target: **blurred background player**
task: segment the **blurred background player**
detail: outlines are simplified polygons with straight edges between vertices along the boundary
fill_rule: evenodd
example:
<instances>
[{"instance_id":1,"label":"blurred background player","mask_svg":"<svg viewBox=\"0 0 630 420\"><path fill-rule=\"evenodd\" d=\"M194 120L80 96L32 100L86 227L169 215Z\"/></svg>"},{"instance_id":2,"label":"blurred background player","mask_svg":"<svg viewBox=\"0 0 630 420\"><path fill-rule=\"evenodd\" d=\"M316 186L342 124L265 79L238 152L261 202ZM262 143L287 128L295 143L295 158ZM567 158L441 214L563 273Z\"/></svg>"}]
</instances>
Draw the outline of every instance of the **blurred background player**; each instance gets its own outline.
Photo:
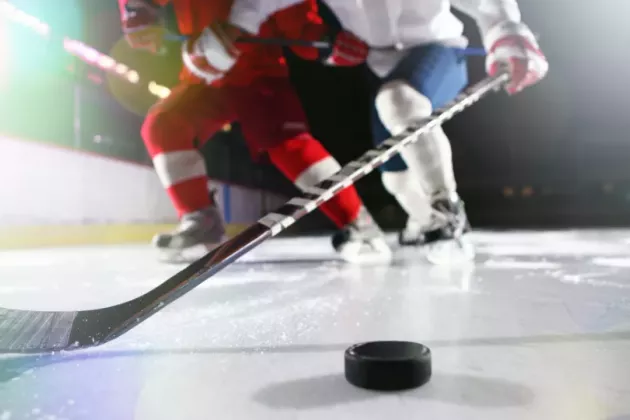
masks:
<instances>
[{"instance_id":1,"label":"blurred background player","mask_svg":"<svg viewBox=\"0 0 630 420\"><path fill-rule=\"evenodd\" d=\"M372 48L366 61L374 77L372 125L376 144L429 116L433 110L455 98L467 84L466 58L460 51L468 43L463 34L463 24L451 11L451 5L474 18L481 32L487 53L486 68L489 75L495 75L505 66L512 78L506 89L511 95L541 80L548 71L548 64L529 28L521 22L521 16L516 0L376 0L368 3L342 0L327 0L321 12L329 15L330 19L323 18L333 31L354 34ZM397 200L410 216L410 221L425 230L425 241L449 252L453 243L459 244L469 259L474 255L462 239L469 227L463 203L458 195L452 162L451 146L442 129L438 127L384 165L382 175L384 186ZM233 41L241 32L257 33L263 21L272 13L295 4L296 0L280 0L272 2L260 0L234 0L229 22L236 35L230 37L211 28L192 44L191 50L209 66L218 66L225 71L229 68L234 50L238 48Z\"/></svg>"},{"instance_id":2,"label":"blurred background player","mask_svg":"<svg viewBox=\"0 0 630 420\"><path fill-rule=\"evenodd\" d=\"M207 66L199 61L194 51L183 51L184 69L181 80L168 97L158 103L149 111L142 129L142 136L157 173L180 217L180 225L174 232L155 236L154 243L159 249L177 252L201 244L212 247L224 240L225 230L222 214L208 193L205 163L197 148L229 122L239 121L246 142L253 154L267 153L272 163L297 187L303 190L318 183L338 171L341 166L310 133L301 104L289 81L287 68L279 45L257 45L241 43L213 65ZM333 246L343 259L350 261L389 259L391 255L382 233L361 201L355 189L351 185L319 208L341 229L333 237ZM119 0L125 37L132 47L157 52L161 50L165 31L161 17L161 8L170 0ZM210 51L214 47L205 44L209 32L222 34L224 28L212 22L228 17L231 1L172 0L180 34L192 36L189 45L202 51ZM295 38L317 36L322 30L321 21L312 13L313 2L304 2L271 16L261 26L259 36ZM326 59L330 64L343 66L354 65L364 61L368 49L352 49L353 36L342 37ZM319 53L308 48L298 48L295 52L307 58L315 58ZM310 29L315 35L307 34Z\"/></svg>"}]
</instances>

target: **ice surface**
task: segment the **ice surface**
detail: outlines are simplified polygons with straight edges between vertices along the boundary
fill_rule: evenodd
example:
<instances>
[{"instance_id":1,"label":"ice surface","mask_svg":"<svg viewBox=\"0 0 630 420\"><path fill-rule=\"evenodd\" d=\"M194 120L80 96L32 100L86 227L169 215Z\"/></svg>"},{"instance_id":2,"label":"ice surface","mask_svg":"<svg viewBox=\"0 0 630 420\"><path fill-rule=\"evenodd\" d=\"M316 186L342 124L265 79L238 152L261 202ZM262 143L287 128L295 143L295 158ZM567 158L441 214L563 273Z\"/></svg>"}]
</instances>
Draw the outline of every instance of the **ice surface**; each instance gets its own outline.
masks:
<instances>
[{"instance_id":1,"label":"ice surface","mask_svg":"<svg viewBox=\"0 0 630 420\"><path fill-rule=\"evenodd\" d=\"M579 419L608 420L629 418L630 410L630 231L594 231L481 233L473 235L479 251L476 267L433 267L424 262L421 249L397 250L395 262L388 266L355 267L333 260L327 238L274 239L124 336L97 349L39 356L0 356L0 419L196 420L219 419L433 419ZM155 263L156 254L147 246L124 246L0 252L0 307L67 310L93 308L118 303L144 293L183 267ZM407 393L379 394L354 388L343 379L343 350L360 340L411 339L432 347L434 376L427 386Z\"/></svg>"}]
</instances>

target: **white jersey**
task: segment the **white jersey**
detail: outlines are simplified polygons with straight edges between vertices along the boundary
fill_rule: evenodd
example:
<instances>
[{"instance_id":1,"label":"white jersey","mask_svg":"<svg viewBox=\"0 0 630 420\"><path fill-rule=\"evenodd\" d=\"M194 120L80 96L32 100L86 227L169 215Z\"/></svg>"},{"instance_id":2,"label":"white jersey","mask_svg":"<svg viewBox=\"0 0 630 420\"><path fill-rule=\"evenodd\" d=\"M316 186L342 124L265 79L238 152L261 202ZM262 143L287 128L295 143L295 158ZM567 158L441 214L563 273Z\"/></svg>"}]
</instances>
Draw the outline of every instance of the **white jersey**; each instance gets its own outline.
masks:
<instances>
[{"instance_id":1,"label":"white jersey","mask_svg":"<svg viewBox=\"0 0 630 420\"><path fill-rule=\"evenodd\" d=\"M368 58L368 63L373 70L381 76L389 72L401 58L407 48L430 43L437 43L465 47L468 41L463 37L463 24L451 11L451 6L469 15L475 19L484 37L493 26L501 22L520 22L521 16L516 0L324 0L338 17L343 27L365 41L372 49ZM257 33L260 26L270 15L277 11L301 2L303 0L234 0L230 21L234 24L253 33Z\"/></svg>"}]
</instances>

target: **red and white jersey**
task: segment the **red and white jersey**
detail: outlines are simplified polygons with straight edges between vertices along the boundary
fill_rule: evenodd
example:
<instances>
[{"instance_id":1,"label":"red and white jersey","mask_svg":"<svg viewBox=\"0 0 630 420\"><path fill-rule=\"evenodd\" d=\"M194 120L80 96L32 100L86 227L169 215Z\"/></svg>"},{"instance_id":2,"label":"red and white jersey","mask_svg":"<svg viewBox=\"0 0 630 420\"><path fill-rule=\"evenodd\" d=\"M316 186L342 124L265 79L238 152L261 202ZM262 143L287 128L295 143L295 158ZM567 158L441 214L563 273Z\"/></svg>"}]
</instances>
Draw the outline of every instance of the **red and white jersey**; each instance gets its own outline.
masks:
<instances>
[{"instance_id":1,"label":"red and white jersey","mask_svg":"<svg viewBox=\"0 0 630 420\"><path fill-rule=\"evenodd\" d=\"M172 3L175 13L179 31L183 35L192 35L198 33L212 21L217 20L226 19L229 15L232 4L232 0L214 0L210 1L206 0L142 0L152 4L158 7L162 7ZM118 0L122 17L125 13L125 6L128 4L132 5L139 0Z\"/></svg>"},{"instance_id":2,"label":"red and white jersey","mask_svg":"<svg viewBox=\"0 0 630 420\"><path fill-rule=\"evenodd\" d=\"M484 37L496 24L507 21L520 22L521 14L516 0L325 0L326 3L338 17L344 29L352 32L372 47L382 48L372 50L367 63L379 74L384 74L390 71L402 57L406 48L437 42L445 44L464 47L468 42L463 36L463 24L451 11L451 7L458 9L475 19ZM262 24L271 14L296 4L301 0L234 0L230 16L230 22L252 33L257 33Z\"/></svg>"},{"instance_id":3,"label":"red and white jersey","mask_svg":"<svg viewBox=\"0 0 630 420\"><path fill-rule=\"evenodd\" d=\"M241 55L235 66L223 77L212 85L248 85L256 78L261 76L288 77L288 72L281 45L243 44L238 45ZM314 39L324 33L324 28L316 13L316 2L312 0L295 2L287 8L279 11L273 11L261 21L255 33L262 37L280 37L298 39ZM173 4L180 33L184 35L193 35L200 32L213 21L226 20L229 15L233 0L153 0L154 5L163 6L169 3ZM183 81L194 83L202 82L184 67L180 76ZM129 0L119 0L121 13L124 13L124 7ZM309 51L295 51L304 55L308 55Z\"/></svg>"},{"instance_id":4,"label":"red and white jersey","mask_svg":"<svg viewBox=\"0 0 630 420\"><path fill-rule=\"evenodd\" d=\"M307 39L313 40L320 39L324 34L326 29L316 13L316 4L314 0L301 1L288 8L276 12L269 16L262 24L256 34L262 38ZM255 77L264 76L288 77L288 70L281 45L268 45L239 43L238 48L241 54L234 67L218 83L239 84L249 84ZM292 48L296 53L305 58L315 58L317 51L309 48Z\"/></svg>"}]
</instances>

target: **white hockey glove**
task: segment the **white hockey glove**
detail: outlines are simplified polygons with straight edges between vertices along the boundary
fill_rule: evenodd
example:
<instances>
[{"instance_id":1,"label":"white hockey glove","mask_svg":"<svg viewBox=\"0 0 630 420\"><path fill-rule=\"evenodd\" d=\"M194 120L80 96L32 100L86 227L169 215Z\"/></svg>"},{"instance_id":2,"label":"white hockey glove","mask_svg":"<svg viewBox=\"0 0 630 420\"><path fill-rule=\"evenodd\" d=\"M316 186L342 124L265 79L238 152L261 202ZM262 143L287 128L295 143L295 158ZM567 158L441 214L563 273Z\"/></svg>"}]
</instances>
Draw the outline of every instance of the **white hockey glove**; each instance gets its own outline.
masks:
<instances>
[{"instance_id":1,"label":"white hockey glove","mask_svg":"<svg viewBox=\"0 0 630 420\"><path fill-rule=\"evenodd\" d=\"M484 45L488 53L486 60L486 69L489 75L494 75L506 66L512 78L505 88L509 94L516 94L525 88L538 82L545 77L548 71L548 63L537 42L536 38L527 26L521 23L509 22L504 22L492 28L485 34Z\"/></svg>"},{"instance_id":2,"label":"white hockey glove","mask_svg":"<svg viewBox=\"0 0 630 420\"><path fill-rule=\"evenodd\" d=\"M183 44L182 49L182 56L183 62L187 69L195 76L209 84L223 77L223 75L231 69L236 62L241 52L235 47L234 42L238 37L240 32L239 30L226 24L217 23L211 25L203 30L198 36L192 37Z\"/></svg>"}]
</instances>

